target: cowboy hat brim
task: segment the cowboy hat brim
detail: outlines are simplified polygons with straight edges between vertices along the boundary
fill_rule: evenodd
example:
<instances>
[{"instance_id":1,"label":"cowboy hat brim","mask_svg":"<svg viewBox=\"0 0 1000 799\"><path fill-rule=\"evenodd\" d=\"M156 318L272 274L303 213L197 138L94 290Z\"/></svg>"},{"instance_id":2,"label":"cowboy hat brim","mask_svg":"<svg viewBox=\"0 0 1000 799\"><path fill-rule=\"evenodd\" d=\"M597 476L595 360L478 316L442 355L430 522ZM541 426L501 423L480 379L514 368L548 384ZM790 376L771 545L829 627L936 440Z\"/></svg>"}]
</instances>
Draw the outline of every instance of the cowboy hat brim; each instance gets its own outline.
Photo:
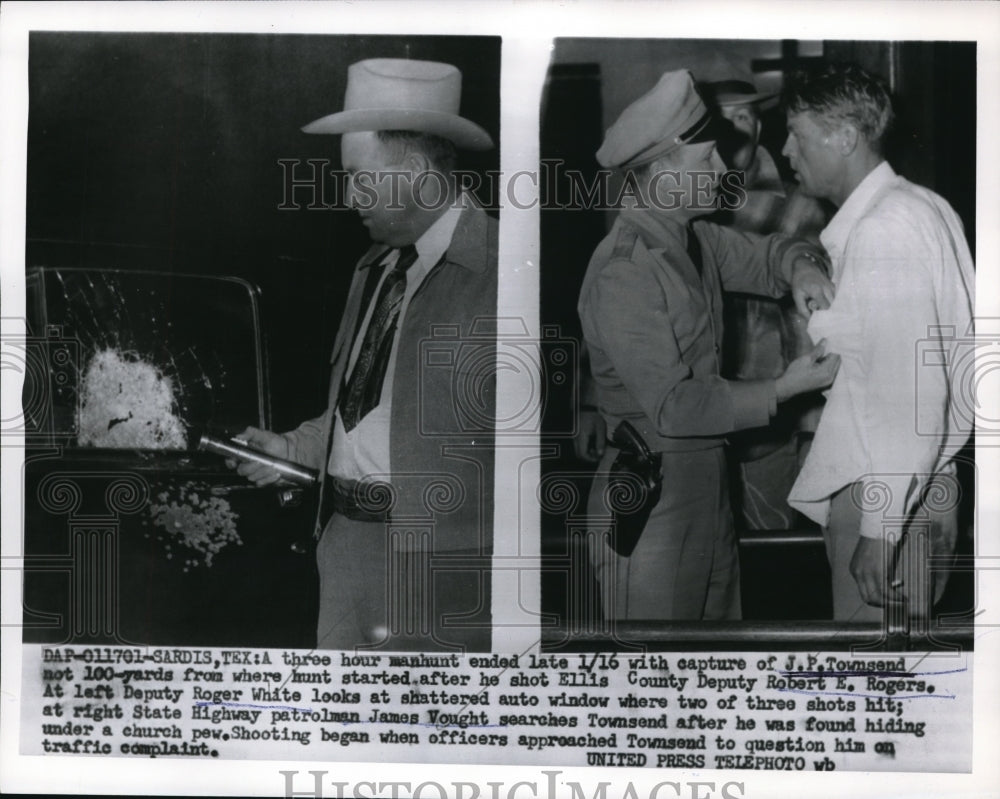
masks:
<instances>
[{"instance_id":1,"label":"cowboy hat brim","mask_svg":"<svg viewBox=\"0 0 1000 799\"><path fill-rule=\"evenodd\" d=\"M406 130L436 135L451 141L459 148L478 151L492 149L493 141L489 133L478 125L460 116L441 112L416 109L352 109L331 114L313 121L302 127L302 131L308 134L340 134L352 132L387 130Z\"/></svg>"}]
</instances>

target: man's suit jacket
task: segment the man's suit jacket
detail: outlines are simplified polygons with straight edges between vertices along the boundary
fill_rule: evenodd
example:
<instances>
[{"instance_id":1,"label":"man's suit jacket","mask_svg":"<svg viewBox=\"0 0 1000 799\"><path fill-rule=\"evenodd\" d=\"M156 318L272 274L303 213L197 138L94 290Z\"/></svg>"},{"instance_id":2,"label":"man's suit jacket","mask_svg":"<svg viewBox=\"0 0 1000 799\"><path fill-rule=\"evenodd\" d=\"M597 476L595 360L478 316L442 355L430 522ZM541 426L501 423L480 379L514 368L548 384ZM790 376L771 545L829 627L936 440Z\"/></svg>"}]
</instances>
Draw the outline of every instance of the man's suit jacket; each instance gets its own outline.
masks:
<instances>
[{"instance_id":1,"label":"man's suit jacket","mask_svg":"<svg viewBox=\"0 0 1000 799\"><path fill-rule=\"evenodd\" d=\"M432 522L433 548L437 551L473 550L488 554L492 546L497 268L497 222L480 209L469 207L462 212L443 260L431 270L412 297L401 324L393 383L390 429L390 478L392 485L391 521ZM325 472L332 416L337 404L360 313L364 285L373 261L385 248L376 244L363 256L355 272L333 350L328 411L285 435L291 459ZM380 497L372 495L373 504L378 504Z\"/></svg>"}]
</instances>

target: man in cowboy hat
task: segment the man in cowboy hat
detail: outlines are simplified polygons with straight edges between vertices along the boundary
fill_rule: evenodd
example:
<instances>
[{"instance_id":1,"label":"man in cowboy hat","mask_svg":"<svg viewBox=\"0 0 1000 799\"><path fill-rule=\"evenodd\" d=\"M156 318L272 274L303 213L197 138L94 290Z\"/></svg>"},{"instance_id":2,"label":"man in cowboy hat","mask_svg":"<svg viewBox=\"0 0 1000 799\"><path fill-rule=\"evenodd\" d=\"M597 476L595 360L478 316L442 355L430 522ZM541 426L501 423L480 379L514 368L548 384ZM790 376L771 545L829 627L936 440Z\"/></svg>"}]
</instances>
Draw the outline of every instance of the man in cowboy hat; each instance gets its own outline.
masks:
<instances>
[{"instance_id":1,"label":"man in cowboy hat","mask_svg":"<svg viewBox=\"0 0 1000 799\"><path fill-rule=\"evenodd\" d=\"M963 390L962 347L973 331L974 267L959 217L942 197L897 175L885 158L884 139L892 120L892 101L883 82L854 64L831 64L819 71L793 76L784 90L789 132L784 149L805 193L830 200L839 209L819 238L830 256L837 296L830 308L812 315L808 329L811 337L825 336L844 354L844 366L830 390L810 451L788 501L823 527L831 567L834 620L899 621L902 612L926 625L933 605L943 593L948 571L933 568L930 555L947 560L955 551L960 496L955 458L971 435L973 415L969 396Z\"/></svg>"},{"instance_id":2,"label":"man in cowboy hat","mask_svg":"<svg viewBox=\"0 0 1000 799\"><path fill-rule=\"evenodd\" d=\"M752 83L738 78L699 84L699 89L709 106L732 125L732 134L720 144L720 155L741 178L740 202L713 215L710 220L742 231L764 234L778 232L816 239L828 216L819 202L782 180L771 154L760 143L762 130L761 109L775 94L758 91ZM768 426L736 433L729 438L729 450L740 474L735 489L737 518L743 530L791 529L795 517L786 499L799 470L799 466L823 400L817 395L809 395L784 404ZM811 345L805 333L805 320L790 301L729 292L724 294L725 341L723 347L722 375L727 379L750 380L778 377L793 358L806 352Z\"/></svg>"},{"instance_id":3,"label":"man in cowboy hat","mask_svg":"<svg viewBox=\"0 0 1000 799\"><path fill-rule=\"evenodd\" d=\"M822 343L792 364L776 379L728 382L719 376L722 329L721 289L755 291L777 296L791 289L798 305L826 307L833 297L820 252L809 243L778 234L760 238L707 223L690 224L695 218L712 212L724 166L715 149L719 133L687 70L665 73L654 88L627 108L609 130L596 157L602 166L620 169L637 189L631 207L624 208L590 260L578 304L600 410L610 431L627 421L662 463L663 487L631 555L618 554L603 534L592 540L591 556L601 587L605 617L617 619L731 619L740 617L739 569L726 483L724 437L732 431L767 425L781 403L793 396L830 385L839 363L836 356L825 356ZM620 449L607 446L591 490L588 514L592 519L609 517L606 501L609 473Z\"/></svg>"},{"instance_id":4,"label":"man in cowboy hat","mask_svg":"<svg viewBox=\"0 0 1000 799\"><path fill-rule=\"evenodd\" d=\"M320 594L317 647L340 649L379 646L400 649L490 649L489 619L493 473L492 428L480 420L492 418L497 266L497 224L450 180L457 149L485 150L493 146L490 135L478 125L460 116L461 72L449 64L401 59L370 59L350 66L344 109L304 126L305 133L341 135L342 165L348 176L350 204L359 212L374 244L358 263L334 345L327 413L281 435L250 428L243 434L254 447L321 470L321 509L317 523ZM238 470L260 486L279 479L272 469L244 462ZM475 395L475 416L462 403L468 395ZM463 362L461 346L472 343L474 354Z\"/></svg>"}]
</instances>

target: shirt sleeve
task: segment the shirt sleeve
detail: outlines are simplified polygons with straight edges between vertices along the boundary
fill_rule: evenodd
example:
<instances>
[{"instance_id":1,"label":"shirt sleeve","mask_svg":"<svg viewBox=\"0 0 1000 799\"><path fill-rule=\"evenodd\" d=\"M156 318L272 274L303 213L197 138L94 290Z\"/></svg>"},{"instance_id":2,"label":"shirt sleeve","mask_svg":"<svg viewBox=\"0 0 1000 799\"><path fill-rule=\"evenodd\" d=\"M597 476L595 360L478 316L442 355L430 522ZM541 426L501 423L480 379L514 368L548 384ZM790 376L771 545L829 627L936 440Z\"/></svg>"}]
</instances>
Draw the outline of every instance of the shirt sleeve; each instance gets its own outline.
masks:
<instances>
[{"instance_id":1,"label":"shirt sleeve","mask_svg":"<svg viewBox=\"0 0 1000 799\"><path fill-rule=\"evenodd\" d=\"M862 480L865 496L879 507L863 511L860 534L870 538L883 538L890 532L899 536L906 516L912 511L935 467L946 427L948 400L947 376L942 366L918 363L919 343L927 338L931 327L938 323L931 267L933 249L914 227L898 222L867 220L859 225L845 256L854 266L852 291L856 293L862 337L861 376L865 383L861 430L867 441L868 473Z\"/></svg>"},{"instance_id":2,"label":"shirt sleeve","mask_svg":"<svg viewBox=\"0 0 1000 799\"><path fill-rule=\"evenodd\" d=\"M728 291L754 294L777 298L787 293L791 286L792 266L796 258L808 252L821 262L826 261L822 249L806 240L777 233L765 236L709 224L699 226L700 238L710 246L720 273L723 288Z\"/></svg>"},{"instance_id":3,"label":"shirt sleeve","mask_svg":"<svg viewBox=\"0 0 1000 799\"><path fill-rule=\"evenodd\" d=\"M624 259L616 259L605 265L590 292L588 299L601 343L624 387L661 434L670 437L719 436L736 430L766 425L777 404L773 380L729 382L716 375L696 376L684 361L671 321L671 313L686 313L687 309L670 309L668 299L649 266Z\"/></svg>"},{"instance_id":4,"label":"shirt sleeve","mask_svg":"<svg viewBox=\"0 0 1000 799\"><path fill-rule=\"evenodd\" d=\"M324 414L314 419L305 421L294 430L282 434L288 448L287 458L296 463L316 469L325 470L326 466L323 462L332 418L332 409L328 409Z\"/></svg>"}]
</instances>

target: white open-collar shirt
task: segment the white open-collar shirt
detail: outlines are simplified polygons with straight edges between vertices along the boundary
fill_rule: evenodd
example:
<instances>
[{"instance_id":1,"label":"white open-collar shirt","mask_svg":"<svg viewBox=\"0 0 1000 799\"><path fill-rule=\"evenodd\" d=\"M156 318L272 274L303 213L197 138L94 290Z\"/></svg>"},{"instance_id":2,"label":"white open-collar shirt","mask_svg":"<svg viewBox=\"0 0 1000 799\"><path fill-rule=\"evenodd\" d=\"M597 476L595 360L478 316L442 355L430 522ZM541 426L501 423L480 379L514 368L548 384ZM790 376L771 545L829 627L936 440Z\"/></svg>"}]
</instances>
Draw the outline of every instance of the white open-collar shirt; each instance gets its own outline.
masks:
<instances>
[{"instance_id":1,"label":"white open-collar shirt","mask_svg":"<svg viewBox=\"0 0 1000 799\"><path fill-rule=\"evenodd\" d=\"M862 536L876 538L899 532L931 475L944 471L970 435L973 419L971 340L974 303L974 267L959 218L942 197L899 176L883 161L858 185L819 237L831 258L836 297L828 310L814 312L807 329L814 342L826 338L828 351L841 355L840 370L831 389L809 453L788 502L818 524L827 525L832 495L853 482L862 484Z\"/></svg>"}]
</instances>

